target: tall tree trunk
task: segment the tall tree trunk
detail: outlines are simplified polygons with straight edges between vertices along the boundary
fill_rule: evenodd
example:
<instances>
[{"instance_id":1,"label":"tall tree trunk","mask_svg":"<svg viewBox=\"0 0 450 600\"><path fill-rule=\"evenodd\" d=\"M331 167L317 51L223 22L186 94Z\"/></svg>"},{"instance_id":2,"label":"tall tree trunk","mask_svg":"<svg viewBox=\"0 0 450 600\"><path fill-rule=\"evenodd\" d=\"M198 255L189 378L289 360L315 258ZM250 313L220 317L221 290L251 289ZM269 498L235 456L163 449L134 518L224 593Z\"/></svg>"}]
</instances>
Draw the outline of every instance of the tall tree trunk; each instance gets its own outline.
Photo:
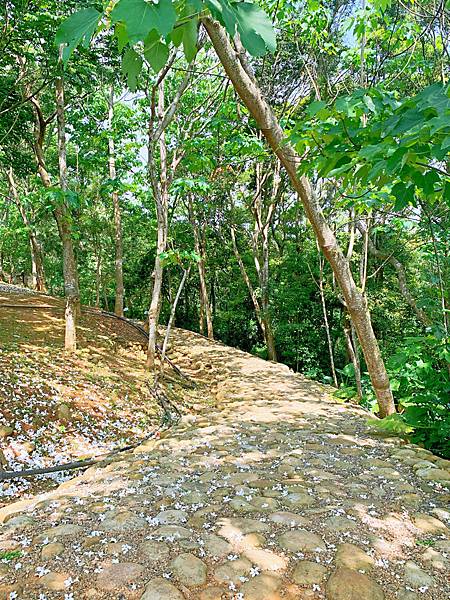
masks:
<instances>
[{"instance_id":1,"label":"tall tree trunk","mask_svg":"<svg viewBox=\"0 0 450 600\"><path fill-rule=\"evenodd\" d=\"M256 165L256 192L253 198L251 208L254 218L254 231L252 237L253 257L258 279L261 296L261 319L264 325L263 329L268 353L268 359L277 362L277 356L273 331L269 302L269 236L270 228L276 204L280 182L280 165L277 159L273 174L273 185L268 207L264 207L264 186L268 177L268 173L262 174L262 165Z\"/></svg>"},{"instance_id":2,"label":"tall tree trunk","mask_svg":"<svg viewBox=\"0 0 450 600\"><path fill-rule=\"evenodd\" d=\"M200 257L198 264L198 268L202 300L203 308L206 321L207 335L208 339L214 339L213 322L211 308L208 295L206 279L205 262L206 255L205 257L204 238L200 239L200 232L197 230L198 243L196 243L197 251Z\"/></svg>"},{"instance_id":3,"label":"tall tree trunk","mask_svg":"<svg viewBox=\"0 0 450 600\"><path fill-rule=\"evenodd\" d=\"M172 304L171 311L167 325L161 353L161 373L164 368L164 361L168 345L171 329L175 318L176 310L179 300L187 279L189 275L191 267L189 266L185 269L183 269L183 275L181 280L174 300Z\"/></svg>"},{"instance_id":4,"label":"tall tree trunk","mask_svg":"<svg viewBox=\"0 0 450 600\"><path fill-rule=\"evenodd\" d=\"M115 295L115 314L122 317L124 313L124 294L123 271L123 248L122 237L121 214L121 209L119 201L119 194L115 188L112 193L112 197L114 216L114 231L115 253L115 282L116 286ZM115 146L113 132L114 100L114 89L111 85L109 100L108 122L109 130L108 146L109 150L109 174L110 178L115 184L116 175Z\"/></svg>"},{"instance_id":5,"label":"tall tree trunk","mask_svg":"<svg viewBox=\"0 0 450 600\"><path fill-rule=\"evenodd\" d=\"M418 307L416 301L411 292L408 285L405 268L404 266L394 255L379 249L372 240L367 236L368 252L377 258L390 264L394 269L397 276L400 293L411 308L420 322L425 327L431 326L431 321L421 307ZM362 223L358 223L357 226L362 235L366 235L366 230Z\"/></svg>"},{"instance_id":6,"label":"tall tree trunk","mask_svg":"<svg viewBox=\"0 0 450 600\"><path fill-rule=\"evenodd\" d=\"M330 364L332 375L333 381L336 388L338 387L338 383L335 365L333 347L327 311L324 289L323 282L323 274L324 264L322 255L318 246L319 256L319 280L318 284L322 307L325 328L328 346L330 360Z\"/></svg>"},{"instance_id":7,"label":"tall tree trunk","mask_svg":"<svg viewBox=\"0 0 450 600\"><path fill-rule=\"evenodd\" d=\"M271 327L271 322L266 318L253 286L251 282L237 246L234 228L230 226L230 231L233 249L240 271L248 290L253 303L257 320L266 344L269 360L276 360L276 356L274 339Z\"/></svg>"},{"instance_id":8,"label":"tall tree trunk","mask_svg":"<svg viewBox=\"0 0 450 600\"><path fill-rule=\"evenodd\" d=\"M244 59L234 51L223 28L210 18L206 17L203 22L216 52L236 91L261 129L269 144L288 174L292 184L301 199L306 214L313 228L321 249L331 266L346 303L350 315L355 327L365 358L371 380L378 402L381 417L395 413L395 406L389 380L377 341L373 329L367 303L355 284L349 265L313 194L309 181L304 177L299 177L298 172L300 158L293 148L285 141L283 132L272 110L264 98L253 76L243 67Z\"/></svg>"},{"instance_id":9,"label":"tall tree trunk","mask_svg":"<svg viewBox=\"0 0 450 600\"><path fill-rule=\"evenodd\" d=\"M73 247L71 215L65 197L55 207L55 214L61 238L63 249L63 268L66 303L65 316L65 349L71 352L76 350L76 323L80 310L80 304L77 266ZM62 65L62 46L60 46L59 67L59 74L56 80L56 103L57 121L58 155L60 186L63 194L68 191L67 172L66 147L64 101L64 87Z\"/></svg>"},{"instance_id":10,"label":"tall tree trunk","mask_svg":"<svg viewBox=\"0 0 450 600\"><path fill-rule=\"evenodd\" d=\"M361 379L361 372L357 346L354 333L354 328L352 328L348 323L344 323L343 329L345 337L348 355L354 368L354 376L356 385L358 402L362 400L363 394ZM344 318L346 319L346 315Z\"/></svg>"},{"instance_id":11,"label":"tall tree trunk","mask_svg":"<svg viewBox=\"0 0 450 600\"><path fill-rule=\"evenodd\" d=\"M15 181L12 166L7 172L7 176L10 189L12 196L21 216L23 222L27 230L29 236L32 267L33 286L37 291L44 292L46 291L46 286L45 277L42 254L42 249L36 234L32 227L25 209L20 198Z\"/></svg>"},{"instance_id":12,"label":"tall tree trunk","mask_svg":"<svg viewBox=\"0 0 450 600\"><path fill-rule=\"evenodd\" d=\"M157 177L153 149L153 138L149 138L149 173L156 205L157 221L157 245L155 262L153 274L153 288L148 317L149 329L149 337L147 355L147 367L152 370L155 364L156 350L156 338L161 306L161 294L163 279L163 264L160 255L166 250L168 230L168 199L167 162L167 151L164 130L159 137L160 169L160 178ZM163 118L165 105L164 82L159 83L158 96L158 114L160 122Z\"/></svg>"},{"instance_id":13,"label":"tall tree trunk","mask_svg":"<svg viewBox=\"0 0 450 600\"><path fill-rule=\"evenodd\" d=\"M194 243L195 251L200 258L197 264L200 284L200 332L204 334L204 322L206 318L207 332L207 337L210 339L214 339L212 314L208 295L206 279L205 262L206 257L205 248L205 240L204 233L200 231L200 227L194 213L193 205L191 197L189 195L188 202L188 208L189 216L193 230L194 236Z\"/></svg>"}]
</instances>

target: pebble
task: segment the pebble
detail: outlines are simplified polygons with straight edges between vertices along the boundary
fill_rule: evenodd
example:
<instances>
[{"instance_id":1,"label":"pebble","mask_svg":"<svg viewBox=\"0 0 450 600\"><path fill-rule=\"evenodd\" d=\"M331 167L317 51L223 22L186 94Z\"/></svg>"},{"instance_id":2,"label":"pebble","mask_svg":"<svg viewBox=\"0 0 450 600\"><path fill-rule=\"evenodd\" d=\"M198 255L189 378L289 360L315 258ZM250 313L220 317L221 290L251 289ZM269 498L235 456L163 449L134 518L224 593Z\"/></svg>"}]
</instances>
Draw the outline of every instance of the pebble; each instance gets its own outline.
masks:
<instances>
[{"instance_id":1,"label":"pebble","mask_svg":"<svg viewBox=\"0 0 450 600\"><path fill-rule=\"evenodd\" d=\"M319 584L326 576L327 572L327 568L323 565L316 562L308 561L300 561L295 568L292 575L294 582L300 585L306 585Z\"/></svg>"},{"instance_id":2,"label":"pebble","mask_svg":"<svg viewBox=\"0 0 450 600\"><path fill-rule=\"evenodd\" d=\"M149 581L145 588L145 591L139 600L185 600L185 596L171 583L162 577L158 577Z\"/></svg>"},{"instance_id":3,"label":"pebble","mask_svg":"<svg viewBox=\"0 0 450 600\"><path fill-rule=\"evenodd\" d=\"M286 532L279 537L278 540L279 545L284 549L293 552L313 552L317 549L321 550L325 550L325 545L321 537L313 533L303 529L299 529Z\"/></svg>"},{"instance_id":4,"label":"pebble","mask_svg":"<svg viewBox=\"0 0 450 600\"><path fill-rule=\"evenodd\" d=\"M378 584L364 574L362 574L357 571L349 569L345 567L339 567L331 576L327 581L326 588L327 600L384 600L385 596L383 591Z\"/></svg>"},{"instance_id":5,"label":"pebble","mask_svg":"<svg viewBox=\"0 0 450 600\"><path fill-rule=\"evenodd\" d=\"M128 583L132 582L138 578L145 570L143 565L127 562L123 563L117 563L105 568L102 572L98 574L96 582L96 587L103 591L109 592L123 588Z\"/></svg>"}]
</instances>

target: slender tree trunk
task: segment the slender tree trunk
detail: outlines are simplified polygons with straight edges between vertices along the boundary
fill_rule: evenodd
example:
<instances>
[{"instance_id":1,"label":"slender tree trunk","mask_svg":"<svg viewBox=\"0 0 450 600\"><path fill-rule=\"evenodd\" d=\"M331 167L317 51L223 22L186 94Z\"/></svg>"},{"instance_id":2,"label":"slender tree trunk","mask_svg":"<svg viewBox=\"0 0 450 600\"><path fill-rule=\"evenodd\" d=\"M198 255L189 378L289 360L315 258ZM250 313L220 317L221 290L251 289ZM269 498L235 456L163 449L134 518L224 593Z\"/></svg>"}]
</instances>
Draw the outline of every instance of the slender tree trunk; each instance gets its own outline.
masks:
<instances>
[{"instance_id":1,"label":"slender tree trunk","mask_svg":"<svg viewBox=\"0 0 450 600\"><path fill-rule=\"evenodd\" d=\"M263 318L265 325L266 339L266 343L268 351L268 358L277 363L277 354L276 349L269 303L269 249L268 230L264 230L262 233L262 263L259 278L261 293L261 303Z\"/></svg>"},{"instance_id":2,"label":"slender tree trunk","mask_svg":"<svg viewBox=\"0 0 450 600\"><path fill-rule=\"evenodd\" d=\"M318 246L319 256L319 280L318 284L322 307L327 340L330 360L330 364L332 375L333 381L336 388L338 387L338 383L335 365L333 347L330 330L327 311L323 282L323 257Z\"/></svg>"},{"instance_id":3,"label":"slender tree trunk","mask_svg":"<svg viewBox=\"0 0 450 600\"><path fill-rule=\"evenodd\" d=\"M361 379L361 374L360 363L359 358L357 352L357 346L354 333L349 325L346 322L343 327L347 348L348 354L354 368L354 374L357 392L357 397L359 402L361 401L363 394Z\"/></svg>"},{"instance_id":4,"label":"slender tree trunk","mask_svg":"<svg viewBox=\"0 0 450 600\"><path fill-rule=\"evenodd\" d=\"M200 286L199 295L199 331L203 336L205 332L205 320L204 301L202 291Z\"/></svg>"},{"instance_id":5,"label":"slender tree trunk","mask_svg":"<svg viewBox=\"0 0 450 600\"><path fill-rule=\"evenodd\" d=\"M299 177L298 172L300 158L291 146L285 141L283 132L273 112L263 96L253 76L243 67L244 59L234 51L223 28L220 24L207 17L203 22L216 52L236 91L258 124L272 149L289 175L292 184L301 199L306 214L313 228L321 249L331 266L346 303L347 308L355 327L366 361L371 381L378 401L381 417L395 413L395 406L389 380L376 337L373 330L369 311L365 299L356 286L348 263L313 194L309 181L304 177Z\"/></svg>"},{"instance_id":6,"label":"slender tree trunk","mask_svg":"<svg viewBox=\"0 0 450 600\"><path fill-rule=\"evenodd\" d=\"M183 275L181 280L174 300L172 306L170 315L167 326L161 353L161 372L164 367L164 361L166 354L169 339L171 330L175 316L177 306L187 279L189 275L191 266L188 266L188 268L183 270Z\"/></svg>"},{"instance_id":7,"label":"slender tree trunk","mask_svg":"<svg viewBox=\"0 0 450 600\"><path fill-rule=\"evenodd\" d=\"M100 299L101 277L101 260L100 251L96 256L96 299L95 304L96 308L100 308Z\"/></svg>"},{"instance_id":8,"label":"slender tree trunk","mask_svg":"<svg viewBox=\"0 0 450 600\"><path fill-rule=\"evenodd\" d=\"M77 268L73 245L71 216L64 197L54 208L63 247L63 270L66 301L65 318L65 350L71 352L76 350L76 323L80 310L80 304ZM66 147L64 101L64 85L62 71L62 45L60 47L59 67L60 71L56 81L56 101L57 121L58 155L60 186L63 193L68 190L67 173Z\"/></svg>"},{"instance_id":9,"label":"slender tree trunk","mask_svg":"<svg viewBox=\"0 0 450 600\"><path fill-rule=\"evenodd\" d=\"M192 200L189 196L188 201L188 210L194 235L194 244L195 250L200 259L197 264L200 284L200 332L204 334L204 322L206 318L207 332L207 337L210 339L214 339L212 314L209 300L206 280L205 261L206 256L205 249L205 240L203 232L200 232L200 228L195 216L193 208Z\"/></svg>"},{"instance_id":10,"label":"slender tree trunk","mask_svg":"<svg viewBox=\"0 0 450 600\"><path fill-rule=\"evenodd\" d=\"M203 300L203 306L207 329L207 337L210 339L214 339L213 324L211 308L208 295L206 279L205 260L204 239L199 239L198 248L198 252L200 259L198 263L198 267L202 300ZM199 237L199 233L197 230L197 234Z\"/></svg>"},{"instance_id":11,"label":"slender tree trunk","mask_svg":"<svg viewBox=\"0 0 450 600\"><path fill-rule=\"evenodd\" d=\"M124 313L124 294L123 271L123 245L122 238L121 209L119 199L119 194L115 188L112 193L112 197L114 216L114 231L115 253L115 282L116 286L115 295L115 314L122 317ZM109 130L108 149L109 147L109 178L115 182L116 175L115 146L113 132L114 100L114 89L111 85L109 100L108 122Z\"/></svg>"},{"instance_id":12,"label":"slender tree trunk","mask_svg":"<svg viewBox=\"0 0 450 600\"><path fill-rule=\"evenodd\" d=\"M230 231L234 253L239 266L240 271L248 290L253 303L257 320L260 328L263 334L268 352L269 360L276 360L275 345L270 321L266 319L263 310L249 277L238 248L237 246L235 234L233 227L230 227Z\"/></svg>"},{"instance_id":13,"label":"slender tree trunk","mask_svg":"<svg viewBox=\"0 0 450 600\"><path fill-rule=\"evenodd\" d=\"M149 173L156 205L157 221L157 245L155 262L153 274L153 288L148 317L149 329L149 336L147 356L147 369L153 369L155 364L157 327L158 325L161 306L161 295L163 279L163 266L161 255L166 250L168 229L168 199L167 162L167 151L164 130L159 137L160 169L159 181L155 169L153 149L153 139L149 138ZM164 82L159 83L158 98L158 111L159 121L163 119L165 103Z\"/></svg>"},{"instance_id":14,"label":"slender tree trunk","mask_svg":"<svg viewBox=\"0 0 450 600\"><path fill-rule=\"evenodd\" d=\"M33 286L37 291L44 292L46 291L45 275L44 271L42 253L42 249L36 234L31 225L24 207L20 199L14 177L12 166L7 172L7 176L10 189L12 196L21 216L23 222L27 230L29 236L32 267Z\"/></svg>"}]
</instances>

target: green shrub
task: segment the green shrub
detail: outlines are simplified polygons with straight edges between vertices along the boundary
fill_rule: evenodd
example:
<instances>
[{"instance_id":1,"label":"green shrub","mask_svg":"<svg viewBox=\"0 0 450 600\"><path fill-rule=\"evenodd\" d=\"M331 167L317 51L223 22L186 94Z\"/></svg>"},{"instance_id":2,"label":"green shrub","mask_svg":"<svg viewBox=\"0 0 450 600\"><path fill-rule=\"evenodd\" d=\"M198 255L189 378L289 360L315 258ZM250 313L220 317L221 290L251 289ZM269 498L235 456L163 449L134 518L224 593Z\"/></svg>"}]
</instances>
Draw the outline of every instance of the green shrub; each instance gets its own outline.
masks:
<instances>
[{"instance_id":1,"label":"green shrub","mask_svg":"<svg viewBox=\"0 0 450 600\"><path fill-rule=\"evenodd\" d=\"M425 447L445 457L450 457L450 351L449 340L441 339L431 335L426 336L406 338L404 346L388 361L387 365L393 390L401 417L406 425L413 429L409 436L412 441Z\"/></svg>"}]
</instances>

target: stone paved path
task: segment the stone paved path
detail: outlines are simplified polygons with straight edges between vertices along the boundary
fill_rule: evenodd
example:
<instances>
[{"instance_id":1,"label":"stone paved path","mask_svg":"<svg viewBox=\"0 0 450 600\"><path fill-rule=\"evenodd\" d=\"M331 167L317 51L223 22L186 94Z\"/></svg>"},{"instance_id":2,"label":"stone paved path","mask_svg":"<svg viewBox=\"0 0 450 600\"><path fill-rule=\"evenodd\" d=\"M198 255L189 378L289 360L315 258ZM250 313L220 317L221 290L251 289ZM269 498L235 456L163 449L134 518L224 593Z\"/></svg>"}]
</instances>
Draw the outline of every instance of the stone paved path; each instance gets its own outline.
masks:
<instances>
[{"instance_id":1,"label":"stone paved path","mask_svg":"<svg viewBox=\"0 0 450 600\"><path fill-rule=\"evenodd\" d=\"M50 493L0 509L0 556L10 558L0 562L0 599L187 600L320 600L439 600L449 598L448 563L450 544L448 535L449 463L419 448L377 436L369 429L365 412L334 402L322 387L283 368L186 332L177 330L172 358L199 383L203 401L164 439L147 443L104 468L94 467Z\"/></svg>"}]
</instances>

